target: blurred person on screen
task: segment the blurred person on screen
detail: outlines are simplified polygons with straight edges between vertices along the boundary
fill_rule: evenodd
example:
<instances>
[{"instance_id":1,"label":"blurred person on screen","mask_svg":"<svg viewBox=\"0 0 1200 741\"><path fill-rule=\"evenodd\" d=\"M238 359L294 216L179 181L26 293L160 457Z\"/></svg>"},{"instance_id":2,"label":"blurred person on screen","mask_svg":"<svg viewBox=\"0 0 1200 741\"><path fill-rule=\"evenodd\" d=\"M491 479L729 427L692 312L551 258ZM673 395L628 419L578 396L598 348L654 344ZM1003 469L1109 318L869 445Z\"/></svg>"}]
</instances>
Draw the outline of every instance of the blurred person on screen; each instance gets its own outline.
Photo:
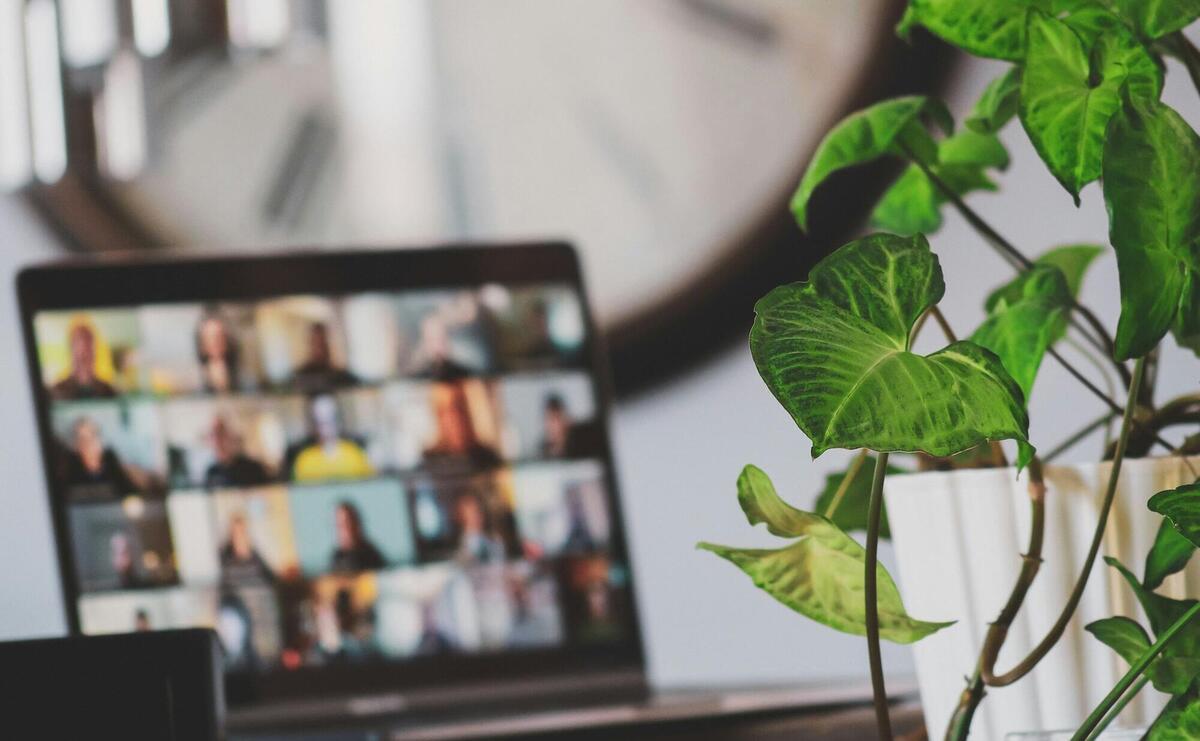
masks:
<instances>
[{"instance_id":1,"label":"blurred person on screen","mask_svg":"<svg viewBox=\"0 0 1200 741\"><path fill-rule=\"evenodd\" d=\"M338 367L334 362L328 325L323 322L314 322L308 327L306 355L304 362L295 370L291 382L292 388L303 393L316 393L356 385L359 381L355 375L344 368Z\"/></svg>"},{"instance_id":2,"label":"blurred person on screen","mask_svg":"<svg viewBox=\"0 0 1200 741\"><path fill-rule=\"evenodd\" d=\"M244 513L238 512L230 517L227 528L227 537L220 549L219 555L223 578L228 582L237 584L258 583L275 583L275 574L255 547L252 539L248 521Z\"/></svg>"},{"instance_id":3,"label":"blurred person on screen","mask_svg":"<svg viewBox=\"0 0 1200 741\"><path fill-rule=\"evenodd\" d=\"M442 381L457 380L471 376L471 370L457 361L452 356L452 348L447 321L435 311L428 314L421 320L419 343L414 353L411 374Z\"/></svg>"},{"instance_id":4,"label":"blurred person on screen","mask_svg":"<svg viewBox=\"0 0 1200 741\"><path fill-rule=\"evenodd\" d=\"M195 346L204 390L212 392L226 392L236 389L238 385L240 347L227 321L213 309L205 311L198 322L195 333Z\"/></svg>"},{"instance_id":5,"label":"blurred person on screen","mask_svg":"<svg viewBox=\"0 0 1200 741\"><path fill-rule=\"evenodd\" d=\"M363 571L383 569L385 562L382 554L366 535L361 514L356 505L347 500L342 500L336 506L334 512L334 525L336 545L330 560L330 570L336 573L355 573Z\"/></svg>"},{"instance_id":6,"label":"blurred person on screen","mask_svg":"<svg viewBox=\"0 0 1200 741\"><path fill-rule=\"evenodd\" d=\"M78 321L69 328L67 341L70 359L70 368L67 375L52 385L49 390L52 398L62 400L79 399L111 398L117 396L113 386L96 376L96 349L97 339L95 329L86 322Z\"/></svg>"},{"instance_id":7,"label":"blurred person on screen","mask_svg":"<svg viewBox=\"0 0 1200 741\"><path fill-rule=\"evenodd\" d=\"M457 559L467 563L499 563L504 561L507 549L503 539L488 528L488 518L481 501L474 493L459 495L454 505L454 516L459 532L459 542L457 550Z\"/></svg>"},{"instance_id":8,"label":"blurred person on screen","mask_svg":"<svg viewBox=\"0 0 1200 741\"><path fill-rule=\"evenodd\" d=\"M214 627L224 650L226 669L232 671L244 671L256 668L259 662L253 643L253 631L254 627L251 613L244 600L235 592L226 590L221 595Z\"/></svg>"},{"instance_id":9,"label":"blurred person on screen","mask_svg":"<svg viewBox=\"0 0 1200 741\"><path fill-rule=\"evenodd\" d=\"M148 614L145 609L140 608L135 611L134 620L134 632L148 632L152 630L152 626Z\"/></svg>"},{"instance_id":10,"label":"blurred person on screen","mask_svg":"<svg viewBox=\"0 0 1200 741\"><path fill-rule=\"evenodd\" d=\"M476 469L486 469L500 465L500 457L494 449L480 441L471 418L467 397L462 384L448 383L438 383L432 388L430 399L436 427L435 440L423 453L427 463L462 462Z\"/></svg>"},{"instance_id":11,"label":"blurred person on screen","mask_svg":"<svg viewBox=\"0 0 1200 741\"><path fill-rule=\"evenodd\" d=\"M116 532L109 538L109 559L119 588L125 589L136 588L143 585L143 581L137 571L134 547L128 535L123 532Z\"/></svg>"},{"instance_id":12,"label":"blurred person on screen","mask_svg":"<svg viewBox=\"0 0 1200 741\"><path fill-rule=\"evenodd\" d=\"M141 489L131 474L131 469L122 463L112 448L106 446L99 425L90 417L84 416L77 419L71 427L71 448L67 451L64 470L67 485L79 488L85 496L100 498L117 498Z\"/></svg>"},{"instance_id":13,"label":"blurred person on screen","mask_svg":"<svg viewBox=\"0 0 1200 741\"><path fill-rule=\"evenodd\" d=\"M596 542L588 526L584 502L583 500L585 489L578 484L569 484L565 493L566 506L568 517L568 533L562 548L566 552L590 552L596 549Z\"/></svg>"},{"instance_id":14,"label":"blurred person on screen","mask_svg":"<svg viewBox=\"0 0 1200 741\"><path fill-rule=\"evenodd\" d=\"M205 486L211 488L257 486L267 483L271 477L263 464L244 453L242 438L224 416L216 415L213 420L209 433L209 441L212 446L215 460L208 468L205 475Z\"/></svg>"},{"instance_id":15,"label":"blurred person on screen","mask_svg":"<svg viewBox=\"0 0 1200 741\"><path fill-rule=\"evenodd\" d=\"M291 479L300 482L364 478L374 475L374 468L361 444L342 432L341 415L335 398L328 394L321 394L311 398L308 403L308 416L310 435L297 446L290 465Z\"/></svg>"},{"instance_id":16,"label":"blurred person on screen","mask_svg":"<svg viewBox=\"0 0 1200 741\"><path fill-rule=\"evenodd\" d=\"M416 655L431 655L448 652L454 649L454 644L446 634L438 628L435 613L435 605L431 602L423 602L420 607L421 631L416 650Z\"/></svg>"}]
</instances>

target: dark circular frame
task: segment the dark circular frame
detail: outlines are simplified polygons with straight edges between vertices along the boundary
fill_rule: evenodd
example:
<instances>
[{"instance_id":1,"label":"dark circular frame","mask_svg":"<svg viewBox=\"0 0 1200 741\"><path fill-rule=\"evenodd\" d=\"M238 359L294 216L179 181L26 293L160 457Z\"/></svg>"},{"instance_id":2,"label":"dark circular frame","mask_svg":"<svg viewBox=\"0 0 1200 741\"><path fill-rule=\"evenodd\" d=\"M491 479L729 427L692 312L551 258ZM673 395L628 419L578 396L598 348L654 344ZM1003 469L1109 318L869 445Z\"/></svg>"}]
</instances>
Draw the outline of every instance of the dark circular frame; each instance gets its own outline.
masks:
<instances>
[{"instance_id":1,"label":"dark circular frame","mask_svg":"<svg viewBox=\"0 0 1200 741\"><path fill-rule=\"evenodd\" d=\"M702 275L637 315L603 329L611 363L613 384L619 398L631 398L698 368L746 337L753 317L754 302L773 287L785 281L802 279L813 264L854 235L864 222L873 203L900 171L897 162L881 162L836 174L813 197L810 209L812 216L809 233L800 232L789 211L790 189L769 198L750 226L721 250L722 255ZM91 160L96 148L89 129L70 113L91 108L88 98L66 101L71 166L63 178L53 185L33 185L24 194L69 250L85 253L166 247L164 237L113 198L97 174L80 169L75 163ZM892 32L904 9L907 0L890 0L887 17L877 26L871 46L876 52L863 69L844 105L825 123L827 129L845 115L882 98L905 94L937 94L943 90L960 56L950 46L919 30L906 42ZM797 181L813 152L805 152L794 168Z\"/></svg>"}]
</instances>

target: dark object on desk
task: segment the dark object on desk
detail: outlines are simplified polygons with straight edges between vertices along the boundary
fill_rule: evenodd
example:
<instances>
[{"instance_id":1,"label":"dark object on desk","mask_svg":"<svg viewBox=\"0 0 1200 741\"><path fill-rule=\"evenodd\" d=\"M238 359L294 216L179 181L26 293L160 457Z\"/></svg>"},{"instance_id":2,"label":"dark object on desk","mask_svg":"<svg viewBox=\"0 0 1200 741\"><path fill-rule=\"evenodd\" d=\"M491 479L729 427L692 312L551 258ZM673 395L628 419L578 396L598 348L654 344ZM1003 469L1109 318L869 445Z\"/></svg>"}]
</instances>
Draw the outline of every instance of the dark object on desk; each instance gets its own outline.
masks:
<instances>
[{"instance_id":1,"label":"dark object on desk","mask_svg":"<svg viewBox=\"0 0 1200 741\"><path fill-rule=\"evenodd\" d=\"M72 637L0 643L0 714L6 731L23 728L24 737L46 739L110 738L127 740L214 741L224 738L224 703L220 649L214 632L195 629L87 637Z\"/></svg>"}]
</instances>

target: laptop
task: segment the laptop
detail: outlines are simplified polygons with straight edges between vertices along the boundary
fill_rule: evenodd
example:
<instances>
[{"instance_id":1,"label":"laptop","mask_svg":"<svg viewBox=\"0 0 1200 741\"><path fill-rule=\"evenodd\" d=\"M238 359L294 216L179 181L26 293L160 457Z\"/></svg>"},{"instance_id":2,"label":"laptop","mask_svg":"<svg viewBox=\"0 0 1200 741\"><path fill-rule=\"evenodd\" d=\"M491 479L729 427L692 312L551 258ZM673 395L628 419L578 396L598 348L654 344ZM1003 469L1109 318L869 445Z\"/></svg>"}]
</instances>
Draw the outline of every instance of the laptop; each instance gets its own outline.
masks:
<instances>
[{"instance_id":1,"label":"laptop","mask_svg":"<svg viewBox=\"0 0 1200 741\"><path fill-rule=\"evenodd\" d=\"M651 698L608 432L609 391L576 255L565 243L70 263L28 268L17 280L69 631L87 635L200 627L215 629L223 650L229 727L245 732L296 727L383 728L394 738L442 738L513 734L535 728L600 726L650 717L747 712L769 707L856 702L866 694L860 682L801 694L689 695L675 702Z\"/></svg>"}]
</instances>

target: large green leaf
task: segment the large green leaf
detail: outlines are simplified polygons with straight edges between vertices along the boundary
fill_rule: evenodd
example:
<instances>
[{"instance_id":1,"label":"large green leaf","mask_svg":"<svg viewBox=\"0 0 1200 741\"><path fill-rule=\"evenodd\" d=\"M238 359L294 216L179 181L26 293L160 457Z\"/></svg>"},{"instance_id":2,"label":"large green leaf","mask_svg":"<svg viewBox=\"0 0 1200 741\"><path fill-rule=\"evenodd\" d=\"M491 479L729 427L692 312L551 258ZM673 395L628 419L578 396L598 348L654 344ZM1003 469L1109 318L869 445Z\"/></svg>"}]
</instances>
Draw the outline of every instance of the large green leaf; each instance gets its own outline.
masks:
<instances>
[{"instance_id":1,"label":"large green leaf","mask_svg":"<svg viewBox=\"0 0 1200 741\"><path fill-rule=\"evenodd\" d=\"M839 170L866 163L885 156L907 156L908 152L921 161L932 163L937 159L936 144L921 123L921 115L931 111L939 115L945 109L924 96L911 96L884 101L849 116L836 125L821 141L791 201L791 209L800 227L808 230L808 203L814 191L828 177Z\"/></svg>"},{"instance_id":2,"label":"large green leaf","mask_svg":"<svg viewBox=\"0 0 1200 741\"><path fill-rule=\"evenodd\" d=\"M1104 194L1110 218L1110 238L1117 255L1121 292L1121 312L1114 348L1118 359L1138 357L1152 349L1172 326L1185 329L1199 321L1194 315L1195 274L1200 268L1200 143L1200 138L1176 112L1161 103L1127 100L1114 117L1108 130L1104 156ZM1183 307L1190 309L1184 318L1178 316Z\"/></svg>"},{"instance_id":3,"label":"large green leaf","mask_svg":"<svg viewBox=\"0 0 1200 741\"><path fill-rule=\"evenodd\" d=\"M868 455L843 494L842 498L833 514L828 516L831 521L844 531L867 530L870 494L876 460L874 456ZM826 475L824 487L814 506L814 511L825 514L847 475L846 471ZM881 512L880 537L890 538L890 529L887 517L886 506ZM905 473L904 469L889 465L887 469L887 475Z\"/></svg>"},{"instance_id":4,"label":"large green leaf","mask_svg":"<svg viewBox=\"0 0 1200 741\"><path fill-rule=\"evenodd\" d=\"M1167 577L1184 569L1196 550L1196 545L1182 535L1167 518L1163 518L1151 549L1147 554L1142 582L1144 587L1151 590L1158 588Z\"/></svg>"},{"instance_id":5,"label":"large green leaf","mask_svg":"<svg viewBox=\"0 0 1200 741\"><path fill-rule=\"evenodd\" d=\"M1025 16L1031 7L1047 5L1036 0L911 0L899 30L903 35L911 25L920 24L949 43L978 56L1020 61L1025 45Z\"/></svg>"},{"instance_id":6,"label":"large green leaf","mask_svg":"<svg viewBox=\"0 0 1200 741\"><path fill-rule=\"evenodd\" d=\"M1108 0L1121 15L1132 23L1142 37L1148 39L1156 39L1184 28L1200 17L1200 0Z\"/></svg>"},{"instance_id":7,"label":"large green leaf","mask_svg":"<svg viewBox=\"0 0 1200 741\"><path fill-rule=\"evenodd\" d=\"M1092 261L1105 250L1102 246L1086 244L1078 244L1052 248L1035 259L1033 264L1057 267L1064 274L1071 297L1078 297L1086 272ZM1004 300L1011 304L1019 300L1025 292L1024 283L1030 279L1030 273L1027 271L1020 274L1008 283L993 291L985 300L985 308L990 314L995 308L999 301Z\"/></svg>"},{"instance_id":8,"label":"large green leaf","mask_svg":"<svg viewBox=\"0 0 1200 741\"><path fill-rule=\"evenodd\" d=\"M937 231L942 223L940 208L944 201L934 184L917 165L910 165L885 193L871 214L870 221L873 226L901 235L931 234Z\"/></svg>"},{"instance_id":9,"label":"large green leaf","mask_svg":"<svg viewBox=\"0 0 1200 741\"><path fill-rule=\"evenodd\" d=\"M1026 400L1030 398L1031 390L1042 360L1049 347L1065 333L1067 318L1073 301L1065 276L1056 266L1038 265L1023 274L1020 283L1021 294L1011 301L1003 297L992 306L991 313L970 337L972 341L996 354L1010 374L1020 386Z\"/></svg>"},{"instance_id":10,"label":"large green leaf","mask_svg":"<svg viewBox=\"0 0 1200 741\"><path fill-rule=\"evenodd\" d=\"M1148 500L1148 508L1168 519L1177 530L1194 545L1200 546L1200 481L1170 490L1157 493Z\"/></svg>"},{"instance_id":11,"label":"large green leaf","mask_svg":"<svg viewBox=\"0 0 1200 741\"><path fill-rule=\"evenodd\" d=\"M1132 34L1120 26L1096 37L1093 44L1087 45L1076 31L1066 23L1035 10L1029 14L1027 47L1021 85L1020 118L1033 144L1052 173L1078 202L1081 188L1100 177L1106 126L1120 106L1122 85L1133 97L1156 100L1161 89L1162 76L1160 68Z\"/></svg>"},{"instance_id":12,"label":"large green leaf","mask_svg":"<svg viewBox=\"0 0 1200 741\"><path fill-rule=\"evenodd\" d=\"M865 552L862 546L824 517L793 508L780 498L765 473L753 466L747 466L738 480L739 501L751 524L765 523L771 533L798 539L790 545L779 549L745 549L702 543L698 547L717 554L741 568L757 586L788 607L818 622L846 633L865 636L865 611L864 588ZM880 637L902 644L912 643L950 624L916 620L906 613L897 586L882 565L877 565L877 576Z\"/></svg>"},{"instance_id":13,"label":"large green leaf","mask_svg":"<svg viewBox=\"0 0 1200 741\"><path fill-rule=\"evenodd\" d=\"M832 447L886 451L919 451L946 457L990 440L1012 439L1026 443L1028 421L1020 388L993 353L966 340L925 357L910 352L910 334L916 319L944 295L941 268L922 235L908 238L878 233L842 247L812 268L808 282L779 286L758 302L750 342L755 363L768 387L813 443L813 457Z\"/></svg>"},{"instance_id":14,"label":"large green leaf","mask_svg":"<svg viewBox=\"0 0 1200 741\"><path fill-rule=\"evenodd\" d=\"M1181 298L1180 307L1172 331L1179 345L1192 351L1200 357L1200 271L1190 270Z\"/></svg>"},{"instance_id":15,"label":"large green leaf","mask_svg":"<svg viewBox=\"0 0 1200 741\"><path fill-rule=\"evenodd\" d=\"M1004 74L990 82L964 122L968 129L981 133L997 133L1017 114L1020 96L1020 68L1014 65Z\"/></svg>"}]
</instances>

